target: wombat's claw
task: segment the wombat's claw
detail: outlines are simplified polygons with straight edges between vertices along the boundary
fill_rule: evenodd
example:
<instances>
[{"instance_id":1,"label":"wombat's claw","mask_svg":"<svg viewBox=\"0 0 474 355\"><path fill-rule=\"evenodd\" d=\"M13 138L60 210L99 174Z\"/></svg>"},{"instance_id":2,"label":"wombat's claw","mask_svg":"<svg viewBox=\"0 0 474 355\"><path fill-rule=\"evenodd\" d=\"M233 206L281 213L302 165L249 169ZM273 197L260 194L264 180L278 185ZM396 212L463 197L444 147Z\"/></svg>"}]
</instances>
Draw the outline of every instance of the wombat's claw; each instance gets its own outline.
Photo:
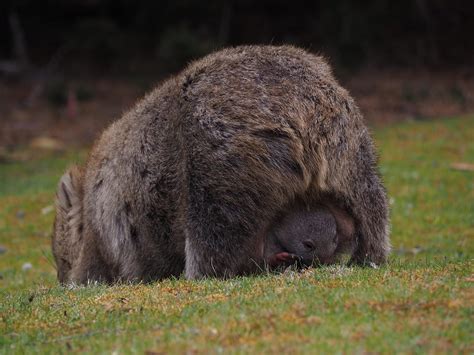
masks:
<instances>
[{"instance_id":1,"label":"wombat's claw","mask_svg":"<svg viewBox=\"0 0 474 355\"><path fill-rule=\"evenodd\" d=\"M379 268L379 266L373 262L369 262L367 265L372 268L377 269Z\"/></svg>"},{"instance_id":2,"label":"wombat's claw","mask_svg":"<svg viewBox=\"0 0 474 355\"><path fill-rule=\"evenodd\" d=\"M347 266L351 266L349 267L356 266L369 267L374 269L378 269L379 267L380 266L376 263L365 258L362 260L359 259L355 257L352 257L349 261Z\"/></svg>"}]
</instances>

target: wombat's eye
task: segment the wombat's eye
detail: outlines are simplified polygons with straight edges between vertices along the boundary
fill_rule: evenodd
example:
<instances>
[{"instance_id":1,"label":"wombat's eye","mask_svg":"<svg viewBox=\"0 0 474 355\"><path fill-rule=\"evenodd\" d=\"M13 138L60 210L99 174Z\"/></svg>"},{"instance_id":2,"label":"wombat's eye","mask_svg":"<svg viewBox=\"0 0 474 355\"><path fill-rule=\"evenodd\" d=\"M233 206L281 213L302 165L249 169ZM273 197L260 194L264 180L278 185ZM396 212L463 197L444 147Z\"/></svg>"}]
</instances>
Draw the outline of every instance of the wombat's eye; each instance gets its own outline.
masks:
<instances>
[{"instance_id":1,"label":"wombat's eye","mask_svg":"<svg viewBox=\"0 0 474 355\"><path fill-rule=\"evenodd\" d=\"M315 246L312 240L304 240L303 243L304 247L309 250L313 250L315 247Z\"/></svg>"}]
</instances>

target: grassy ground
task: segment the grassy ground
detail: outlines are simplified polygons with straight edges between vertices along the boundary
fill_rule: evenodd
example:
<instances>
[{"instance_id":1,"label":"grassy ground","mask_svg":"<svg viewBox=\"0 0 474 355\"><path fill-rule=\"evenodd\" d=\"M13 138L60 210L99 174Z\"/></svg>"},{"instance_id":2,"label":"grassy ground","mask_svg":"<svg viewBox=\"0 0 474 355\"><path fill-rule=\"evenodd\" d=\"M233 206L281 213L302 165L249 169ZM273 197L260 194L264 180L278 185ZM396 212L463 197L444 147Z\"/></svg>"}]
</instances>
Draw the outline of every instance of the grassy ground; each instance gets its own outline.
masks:
<instances>
[{"instance_id":1,"label":"grassy ground","mask_svg":"<svg viewBox=\"0 0 474 355\"><path fill-rule=\"evenodd\" d=\"M377 270L337 266L273 275L235 279L227 281L210 280L195 282L178 279L147 285L96 286L67 289L57 286L49 243L53 212L49 212L58 178L68 163L84 159L83 153L37 158L25 163L5 163L0 166L0 245L6 250L0 256L0 353L50 353L80 351L126 353L195 351L200 352L367 352L455 352L472 353L474 326L473 257L474 253L474 171L453 170L451 163L474 163L474 116L441 121L410 123L383 128L374 132L381 155L381 169L391 197L393 254L389 264Z\"/></svg>"}]
</instances>

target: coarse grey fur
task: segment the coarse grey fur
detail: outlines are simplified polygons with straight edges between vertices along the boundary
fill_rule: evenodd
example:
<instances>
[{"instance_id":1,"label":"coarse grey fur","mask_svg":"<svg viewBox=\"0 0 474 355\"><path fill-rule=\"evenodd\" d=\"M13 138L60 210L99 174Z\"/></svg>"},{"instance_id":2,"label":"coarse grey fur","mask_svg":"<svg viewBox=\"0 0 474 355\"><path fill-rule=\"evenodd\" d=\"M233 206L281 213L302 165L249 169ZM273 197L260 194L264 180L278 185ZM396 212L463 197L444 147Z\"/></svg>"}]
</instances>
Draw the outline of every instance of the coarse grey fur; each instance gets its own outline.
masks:
<instances>
[{"instance_id":1,"label":"coarse grey fur","mask_svg":"<svg viewBox=\"0 0 474 355\"><path fill-rule=\"evenodd\" d=\"M152 280L179 275L184 270L187 278L194 279L208 276L227 277L257 272L264 264L262 239L276 215L295 199L300 199L309 205L329 196L353 217L355 224L355 247L351 261L358 264L384 262L389 252L389 222L386 194L377 171L373 143L359 110L350 96L336 81L323 58L290 46L243 46L219 51L191 64L183 71L160 85L105 131L96 143L84 167L67 172L60 181L57 197L57 214L53 242L56 261L61 258L60 252L69 249L71 270L59 270L59 281L83 283L93 280L109 282L119 281ZM79 196L67 202L70 195ZM67 184L68 179L78 184Z\"/></svg>"}]
</instances>

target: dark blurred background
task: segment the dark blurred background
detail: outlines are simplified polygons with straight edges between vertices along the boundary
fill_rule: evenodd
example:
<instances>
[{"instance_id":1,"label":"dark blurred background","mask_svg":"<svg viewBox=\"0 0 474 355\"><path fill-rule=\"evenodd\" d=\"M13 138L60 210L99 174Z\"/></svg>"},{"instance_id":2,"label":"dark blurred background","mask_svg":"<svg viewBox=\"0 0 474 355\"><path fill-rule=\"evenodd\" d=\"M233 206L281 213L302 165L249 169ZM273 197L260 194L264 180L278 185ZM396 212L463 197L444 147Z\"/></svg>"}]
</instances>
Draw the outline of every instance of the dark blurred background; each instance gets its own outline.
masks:
<instances>
[{"instance_id":1,"label":"dark blurred background","mask_svg":"<svg viewBox=\"0 0 474 355\"><path fill-rule=\"evenodd\" d=\"M335 69L335 74L357 99L368 120L374 124L401 120L418 119L464 114L474 111L474 39L474 1L414 0L391 1L387 0L352 1L346 0L292 1L196 1L68 0L2 0L0 8L0 149L9 150L43 139L54 145L87 145L101 128L117 117L139 97L162 79L179 70L189 62L219 48L241 44L293 44L326 56Z\"/></svg>"}]
</instances>

